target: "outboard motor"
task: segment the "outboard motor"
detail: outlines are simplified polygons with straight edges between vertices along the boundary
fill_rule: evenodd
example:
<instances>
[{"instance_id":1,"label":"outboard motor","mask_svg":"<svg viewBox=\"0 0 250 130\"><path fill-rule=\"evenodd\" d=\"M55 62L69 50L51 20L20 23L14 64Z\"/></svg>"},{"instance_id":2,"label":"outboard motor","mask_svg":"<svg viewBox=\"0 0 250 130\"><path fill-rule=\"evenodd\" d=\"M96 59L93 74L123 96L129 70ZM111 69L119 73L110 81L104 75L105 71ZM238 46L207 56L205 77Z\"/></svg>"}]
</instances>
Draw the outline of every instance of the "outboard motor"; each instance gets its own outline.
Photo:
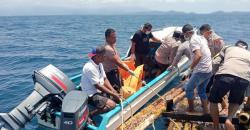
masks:
<instances>
[{"instance_id":1,"label":"outboard motor","mask_svg":"<svg viewBox=\"0 0 250 130\"><path fill-rule=\"evenodd\" d=\"M88 97L86 93L82 91L78 91L74 90L67 94L63 101L62 106L61 115L61 119L60 130L81 130L86 125L89 113L89 110L87 104L87 99Z\"/></svg>"},{"instance_id":2,"label":"outboard motor","mask_svg":"<svg viewBox=\"0 0 250 130\"><path fill-rule=\"evenodd\" d=\"M48 66L42 69L38 72L35 72L33 76L33 79L36 86L36 83L40 84L50 91L53 92L53 96L52 94L45 99L49 104L43 112L44 113L37 113L36 115L38 119L38 123L51 128L59 129L60 123L60 117L57 117L56 114L61 111L62 105L62 101L68 92L75 89L75 86L73 82L61 71L52 65L48 65Z\"/></svg>"},{"instance_id":3,"label":"outboard motor","mask_svg":"<svg viewBox=\"0 0 250 130\"><path fill-rule=\"evenodd\" d=\"M31 120L34 116L35 114L40 115L41 119L48 121L48 117L52 118L49 120L52 124L56 124L55 119L55 112L61 110L61 107L62 101L64 97L69 92L74 89L75 89L75 86L67 76L62 72L58 69L52 65L48 65L48 66L44 68L39 71L35 71L33 77L34 82L35 86L33 92L19 105L10 112L8 113L0 113L0 130L18 130L23 127L24 127L27 122Z\"/></svg>"}]
</instances>

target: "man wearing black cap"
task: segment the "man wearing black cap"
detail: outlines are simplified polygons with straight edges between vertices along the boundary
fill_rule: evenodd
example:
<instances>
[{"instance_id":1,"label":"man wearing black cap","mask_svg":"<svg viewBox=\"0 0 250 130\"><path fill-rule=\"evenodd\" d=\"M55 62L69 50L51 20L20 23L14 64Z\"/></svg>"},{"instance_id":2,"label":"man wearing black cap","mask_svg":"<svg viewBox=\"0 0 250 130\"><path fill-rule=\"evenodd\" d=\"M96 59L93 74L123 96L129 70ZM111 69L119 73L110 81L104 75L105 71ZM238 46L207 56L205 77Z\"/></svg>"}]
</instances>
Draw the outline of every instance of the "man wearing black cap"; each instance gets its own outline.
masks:
<instances>
[{"instance_id":1,"label":"man wearing black cap","mask_svg":"<svg viewBox=\"0 0 250 130\"><path fill-rule=\"evenodd\" d=\"M218 103L222 103L222 99L229 91L230 93L228 98L229 102L229 105L228 116L225 122L225 127L226 125L227 130L233 130L235 129L232 123L231 124L232 119L239 107L242 103L244 99L245 90L249 86L250 82L250 53L247 49L249 45L245 42L240 40L240 41L236 42L235 46L231 46L223 48L220 53L219 56L217 56L213 62L213 67L216 71L214 82L214 83L211 89L209 98L210 104L210 112L216 129L219 129L219 118Z\"/></svg>"},{"instance_id":2,"label":"man wearing black cap","mask_svg":"<svg viewBox=\"0 0 250 130\"><path fill-rule=\"evenodd\" d=\"M180 37L181 42L179 43L181 43L178 47L176 54L171 65L166 69L171 70L176 67L177 67L178 62L181 60L182 56L186 56L191 62L192 57L191 59L191 51L189 45L190 45L189 41L185 41L184 36L183 38L183 34L181 34Z\"/></svg>"},{"instance_id":3,"label":"man wearing black cap","mask_svg":"<svg viewBox=\"0 0 250 130\"><path fill-rule=\"evenodd\" d=\"M222 48L223 48L225 44L222 37L218 35L213 31L212 27L208 24L203 24L199 29L201 35L205 37L208 41L208 45L211 52L212 57L213 57L218 53L219 53Z\"/></svg>"},{"instance_id":4,"label":"man wearing black cap","mask_svg":"<svg viewBox=\"0 0 250 130\"><path fill-rule=\"evenodd\" d=\"M138 66L142 64L144 64L145 77L147 75L148 71L149 68L147 64L150 62L152 62L147 56L150 50L149 45L149 40L151 39L155 42L161 42L161 41L153 36L151 32L152 28L152 25L149 23L145 23L141 29L136 32L135 33L132 37L131 41L132 43L131 49L131 53L130 57L133 59L135 59L135 63L137 67Z\"/></svg>"},{"instance_id":5,"label":"man wearing black cap","mask_svg":"<svg viewBox=\"0 0 250 130\"><path fill-rule=\"evenodd\" d=\"M178 47L179 43L180 45L180 40L181 32L179 31L174 31L172 37L166 36L168 37L163 38L163 41L159 48L156 50L155 54L155 58L158 70L157 75L158 75L166 70L168 66L172 63L177 51Z\"/></svg>"},{"instance_id":6,"label":"man wearing black cap","mask_svg":"<svg viewBox=\"0 0 250 130\"><path fill-rule=\"evenodd\" d=\"M186 96L188 100L189 107L188 110L190 111L194 111L194 101L193 103L194 97L194 91L195 87L197 88L199 97L200 97L202 103L203 111L204 113L208 113L208 104L206 92L206 87L212 74L211 72L212 70L212 64L211 53L208 47L207 41L204 37L200 36L194 34L193 27L189 24L187 24L183 26L182 30L185 40L189 42L191 44L189 45L192 55L192 62L188 70L188 71L192 72L192 74L189 80L184 86L186 92Z\"/></svg>"}]
</instances>

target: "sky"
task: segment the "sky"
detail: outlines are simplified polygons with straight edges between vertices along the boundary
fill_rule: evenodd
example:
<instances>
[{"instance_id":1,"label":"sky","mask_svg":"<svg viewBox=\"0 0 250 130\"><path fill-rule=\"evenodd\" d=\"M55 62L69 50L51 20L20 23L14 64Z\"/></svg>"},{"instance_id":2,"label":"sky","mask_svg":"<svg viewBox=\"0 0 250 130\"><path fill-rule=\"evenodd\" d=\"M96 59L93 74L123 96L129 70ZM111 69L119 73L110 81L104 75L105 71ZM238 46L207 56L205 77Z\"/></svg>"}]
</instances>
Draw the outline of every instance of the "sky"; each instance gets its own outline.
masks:
<instances>
[{"instance_id":1,"label":"sky","mask_svg":"<svg viewBox=\"0 0 250 130\"><path fill-rule=\"evenodd\" d=\"M223 11L228 12L237 11L250 12L250 0L0 0L0 16L30 15L68 15L91 14L122 14L138 12L159 11L177 11L189 13L191 12L196 13L209 13L219 11Z\"/></svg>"}]
</instances>

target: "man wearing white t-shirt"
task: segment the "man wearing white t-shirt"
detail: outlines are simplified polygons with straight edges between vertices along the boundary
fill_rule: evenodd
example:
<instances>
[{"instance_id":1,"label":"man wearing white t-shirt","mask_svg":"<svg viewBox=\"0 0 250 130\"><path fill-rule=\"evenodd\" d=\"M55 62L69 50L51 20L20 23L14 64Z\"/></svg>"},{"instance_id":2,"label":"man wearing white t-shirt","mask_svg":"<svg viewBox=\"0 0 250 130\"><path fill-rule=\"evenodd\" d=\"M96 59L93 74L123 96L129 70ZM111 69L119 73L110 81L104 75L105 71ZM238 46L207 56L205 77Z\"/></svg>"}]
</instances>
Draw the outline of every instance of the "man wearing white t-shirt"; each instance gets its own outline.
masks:
<instances>
[{"instance_id":1,"label":"man wearing white t-shirt","mask_svg":"<svg viewBox=\"0 0 250 130\"><path fill-rule=\"evenodd\" d=\"M114 108L116 104L115 102L107 97L106 97L102 94L105 93L113 97L116 102L119 102L119 98L120 98L117 92L110 84L106 77L106 75L104 71L102 63L104 59L105 50L104 46L100 46L95 49L93 49L91 53L89 53L90 60L84 65L82 72L81 85L82 91L85 91L88 95L88 99L89 103L97 108L97 109L91 112L90 116L106 112Z\"/></svg>"},{"instance_id":2,"label":"man wearing white t-shirt","mask_svg":"<svg viewBox=\"0 0 250 130\"><path fill-rule=\"evenodd\" d=\"M189 69L188 70L193 73L192 74L189 80L185 85L184 87L186 92L186 98L187 96L189 106L188 111L192 112L193 110L194 112L194 101L193 103L194 97L194 91L195 87L197 88L199 97L200 97L202 103L203 111L204 113L208 113L208 104L206 92L206 87L212 74L212 64L211 53L209 49L207 41L204 37L200 36L194 34L193 27L189 24L187 24L183 26L182 31L184 35L185 40L190 42L189 46L192 53L192 62Z\"/></svg>"}]
</instances>

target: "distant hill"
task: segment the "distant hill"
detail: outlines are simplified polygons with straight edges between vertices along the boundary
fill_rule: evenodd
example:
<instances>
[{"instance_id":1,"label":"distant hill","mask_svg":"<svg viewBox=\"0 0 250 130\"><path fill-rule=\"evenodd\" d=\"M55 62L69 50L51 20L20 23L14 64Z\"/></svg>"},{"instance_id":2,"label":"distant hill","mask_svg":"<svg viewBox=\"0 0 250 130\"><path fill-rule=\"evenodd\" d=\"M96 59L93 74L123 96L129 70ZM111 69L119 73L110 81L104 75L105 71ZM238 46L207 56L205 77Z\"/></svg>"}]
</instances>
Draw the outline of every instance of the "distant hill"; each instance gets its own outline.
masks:
<instances>
[{"instance_id":1,"label":"distant hill","mask_svg":"<svg viewBox=\"0 0 250 130\"><path fill-rule=\"evenodd\" d=\"M183 15L187 14L192 15L190 14L199 15L206 14L210 14L214 15L214 14L218 15L231 14L250 14L250 12L242 12L236 11L230 12L218 11L210 13L206 13L192 12L186 13L188 12L174 11L152 11L148 10L144 11L137 11L133 12L128 10L126 11L122 11L116 12L118 11L107 10L104 12L103 13L100 9L100 11L96 11L92 12L90 11L83 13L85 12L81 12L84 14L82 15L86 14L101 15Z\"/></svg>"}]
</instances>

